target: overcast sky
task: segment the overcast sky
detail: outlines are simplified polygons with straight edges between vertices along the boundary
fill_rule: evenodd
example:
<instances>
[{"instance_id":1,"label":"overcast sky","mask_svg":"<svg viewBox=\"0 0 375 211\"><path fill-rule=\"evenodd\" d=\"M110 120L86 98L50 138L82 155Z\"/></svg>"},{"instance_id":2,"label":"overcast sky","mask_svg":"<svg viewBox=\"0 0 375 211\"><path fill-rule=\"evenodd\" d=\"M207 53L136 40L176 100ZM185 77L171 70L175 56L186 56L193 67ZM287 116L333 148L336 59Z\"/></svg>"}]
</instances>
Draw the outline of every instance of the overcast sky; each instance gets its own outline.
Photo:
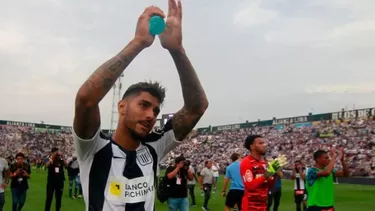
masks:
<instances>
[{"instance_id":1,"label":"overcast sky","mask_svg":"<svg viewBox=\"0 0 375 211\"><path fill-rule=\"evenodd\" d=\"M318 113L336 111L344 107L352 108L355 103L355 108L375 107L375 0L186 0L182 0L184 13L183 25L184 45L206 91L211 106L197 126L215 125L281 117L304 115L311 111ZM78 88L98 66L114 55L132 39L137 18L144 9L151 4L156 5L167 11L167 0L31 0L0 0L0 119L25 121L67 125L72 125L74 99ZM168 89L166 101L161 113L169 113L177 111L183 103L178 75L170 56L156 40L152 46L141 53L126 70L123 82L125 88L134 83L148 79L159 80ZM111 112L112 90L101 102L102 128L109 128Z\"/></svg>"}]
</instances>

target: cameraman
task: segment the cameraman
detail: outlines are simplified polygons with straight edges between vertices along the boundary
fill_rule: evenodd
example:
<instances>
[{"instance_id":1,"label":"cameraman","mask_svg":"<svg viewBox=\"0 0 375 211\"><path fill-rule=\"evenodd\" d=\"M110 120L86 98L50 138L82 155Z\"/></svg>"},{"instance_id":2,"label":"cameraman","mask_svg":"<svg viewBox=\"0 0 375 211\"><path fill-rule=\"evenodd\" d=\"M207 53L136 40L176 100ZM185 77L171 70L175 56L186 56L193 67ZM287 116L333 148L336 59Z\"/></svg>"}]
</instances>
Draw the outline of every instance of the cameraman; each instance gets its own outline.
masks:
<instances>
[{"instance_id":1,"label":"cameraman","mask_svg":"<svg viewBox=\"0 0 375 211\"><path fill-rule=\"evenodd\" d=\"M26 199L26 193L28 189L28 180L31 174L30 167L27 163L24 162L24 158L25 158L24 154L20 152L21 153L17 153L16 158L16 162L12 164L11 168L10 169L11 184L12 202L13 200L12 206L12 210L15 211L21 211L21 210L25 203Z\"/></svg>"},{"instance_id":2,"label":"cameraman","mask_svg":"<svg viewBox=\"0 0 375 211\"><path fill-rule=\"evenodd\" d=\"M187 186L187 180L193 180L193 176L190 170L188 165L186 165L184 156L180 156L175 159L175 166L169 166L166 170L167 179L166 183L168 187L168 195L169 193L168 201L168 205L169 211L189 211L189 202L187 197L188 193Z\"/></svg>"},{"instance_id":3,"label":"cameraman","mask_svg":"<svg viewBox=\"0 0 375 211\"><path fill-rule=\"evenodd\" d=\"M65 161L63 159L60 152L59 152L58 148L53 148L51 152L51 155L49 160L46 165L46 166L48 170L46 194L45 211L50 211L50 209L53 197L54 191L55 193L56 207L55 211L60 211L61 206L61 202L64 185L65 177L64 173L64 169L67 165Z\"/></svg>"}]
</instances>

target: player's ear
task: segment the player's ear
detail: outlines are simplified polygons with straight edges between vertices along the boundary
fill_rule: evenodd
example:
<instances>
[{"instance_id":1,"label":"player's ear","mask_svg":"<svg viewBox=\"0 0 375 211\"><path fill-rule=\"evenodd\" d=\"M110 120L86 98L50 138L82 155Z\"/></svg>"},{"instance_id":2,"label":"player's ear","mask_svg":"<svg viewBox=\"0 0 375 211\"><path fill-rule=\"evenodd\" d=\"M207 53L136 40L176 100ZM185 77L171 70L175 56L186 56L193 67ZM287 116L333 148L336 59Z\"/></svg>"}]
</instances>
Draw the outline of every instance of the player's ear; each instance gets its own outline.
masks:
<instances>
[{"instance_id":1,"label":"player's ear","mask_svg":"<svg viewBox=\"0 0 375 211\"><path fill-rule=\"evenodd\" d=\"M118 112L119 116L121 116L125 114L125 111L128 104L128 101L123 99L124 100L119 101L118 106Z\"/></svg>"}]
</instances>

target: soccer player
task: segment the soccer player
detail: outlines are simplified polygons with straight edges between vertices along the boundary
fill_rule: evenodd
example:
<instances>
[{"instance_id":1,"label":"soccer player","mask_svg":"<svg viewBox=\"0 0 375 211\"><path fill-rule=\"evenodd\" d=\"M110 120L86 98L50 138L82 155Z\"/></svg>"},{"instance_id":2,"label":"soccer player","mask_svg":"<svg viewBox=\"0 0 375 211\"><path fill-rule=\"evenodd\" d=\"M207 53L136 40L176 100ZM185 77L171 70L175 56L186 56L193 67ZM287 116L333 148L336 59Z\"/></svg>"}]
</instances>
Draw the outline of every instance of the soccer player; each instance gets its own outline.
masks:
<instances>
[{"instance_id":1,"label":"soccer player","mask_svg":"<svg viewBox=\"0 0 375 211\"><path fill-rule=\"evenodd\" d=\"M307 174L306 178L307 182L307 186L306 186L308 193L307 203L308 211L334 211L334 176L339 177L348 176L349 174L348 167L345 161L345 153L343 148L340 148L339 159L341 162L343 169L342 171L336 171L333 169L335 164L336 154L335 149L331 149L331 160L329 157L327 151L319 150L314 153L315 167L309 168Z\"/></svg>"},{"instance_id":2,"label":"soccer player","mask_svg":"<svg viewBox=\"0 0 375 211\"><path fill-rule=\"evenodd\" d=\"M306 168L305 168L300 160L296 160L295 163L291 177L292 180L294 180L294 199L296 206L296 211L301 211L301 205L303 206L303 210L306 210L306 203L305 205L304 200L306 197L305 184Z\"/></svg>"},{"instance_id":3,"label":"soccer player","mask_svg":"<svg viewBox=\"0 0 375 211\"><path fill-rule=\"evenodd\" d=\"M226 176L225 174L223 189L222 194L225 198L226 195L225 209L223 210L228 211L236 207L240 211L241 211L242 199L244 192L244 187L240 172L240 163L241 161L240 154L234 152L231 156L232 163L226 168ZM231 179L231 186L229 190L228 194L226 194L226 190L229 182Z\"/></svg>"},{"instance_id":4,"label":"soccer player","mask_svg":"<svg viewBox=\"0 0 375 211\"><path fill-rule=\"evenodd\" d=\"M156 82L141 82L130 86L125 92L122 99L118 104L118 113L119 117L117 128L112 137L105 136L101 131L101 124L99 108L99 103L111 89L124 70L137 55L152 44L155 38L149 32L149 19L154 15L165 17L164 13L158 8L153 6L146 8L139 18L136 28L135 36L126 47L121 50L117 55L99 67L81 87L77 94L75 104L75 115L73 129L73 137L80 168L80 174L86 210L95 211L136 211L154 211L155 191L154 184L158 163L164 156L182 142L186 136L193 128L204 113L208 106L207 98L196 73L185 52L182 42L182 32L181 28L182 14L181 1L169 0L169 7L165 31L158 36L162 45L170 54L176 66L181 81L184 106L159 130L152 130L165 97L165 90Z\"/></svg>"},{"instance_id":5,"label":"soccer player","mask_svg":"<svg viewBox=\"0 0 375 211\"><path fill-rule=\"evenodd\" d=\"M274 183L274 176L280 167L279 163L275 160L271 162L267 170L267 164L264 160L263 157L266 151L265 142L262 136L256 135L250 135L245 139L244 147L250 151L250 155L246 156L241 162L240 167L240 171L244 184L244 196L242 200L242 211L267 211L267 204L268 192L269 188L273 187Z\"/></svg>"}]
</instances>

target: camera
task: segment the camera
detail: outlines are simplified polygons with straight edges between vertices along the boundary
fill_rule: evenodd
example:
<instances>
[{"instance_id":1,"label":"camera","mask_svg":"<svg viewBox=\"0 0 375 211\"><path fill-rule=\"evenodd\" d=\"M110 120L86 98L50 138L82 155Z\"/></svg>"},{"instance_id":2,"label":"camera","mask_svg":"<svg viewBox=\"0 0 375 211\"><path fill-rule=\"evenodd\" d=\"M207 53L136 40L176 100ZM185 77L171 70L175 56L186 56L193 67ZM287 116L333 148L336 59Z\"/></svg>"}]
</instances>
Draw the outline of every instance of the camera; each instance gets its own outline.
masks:
<instances>
[{"instance_id":1,"label":"camera","mask_svg":"<svg viewBox=\"0 0 375 211\"><path fill-rule=\"evenodd\" d=\"M189 167L191 164L192 163L188 160L185 160L184 163L184 167Z\"/></svg>"}]
</instances>

